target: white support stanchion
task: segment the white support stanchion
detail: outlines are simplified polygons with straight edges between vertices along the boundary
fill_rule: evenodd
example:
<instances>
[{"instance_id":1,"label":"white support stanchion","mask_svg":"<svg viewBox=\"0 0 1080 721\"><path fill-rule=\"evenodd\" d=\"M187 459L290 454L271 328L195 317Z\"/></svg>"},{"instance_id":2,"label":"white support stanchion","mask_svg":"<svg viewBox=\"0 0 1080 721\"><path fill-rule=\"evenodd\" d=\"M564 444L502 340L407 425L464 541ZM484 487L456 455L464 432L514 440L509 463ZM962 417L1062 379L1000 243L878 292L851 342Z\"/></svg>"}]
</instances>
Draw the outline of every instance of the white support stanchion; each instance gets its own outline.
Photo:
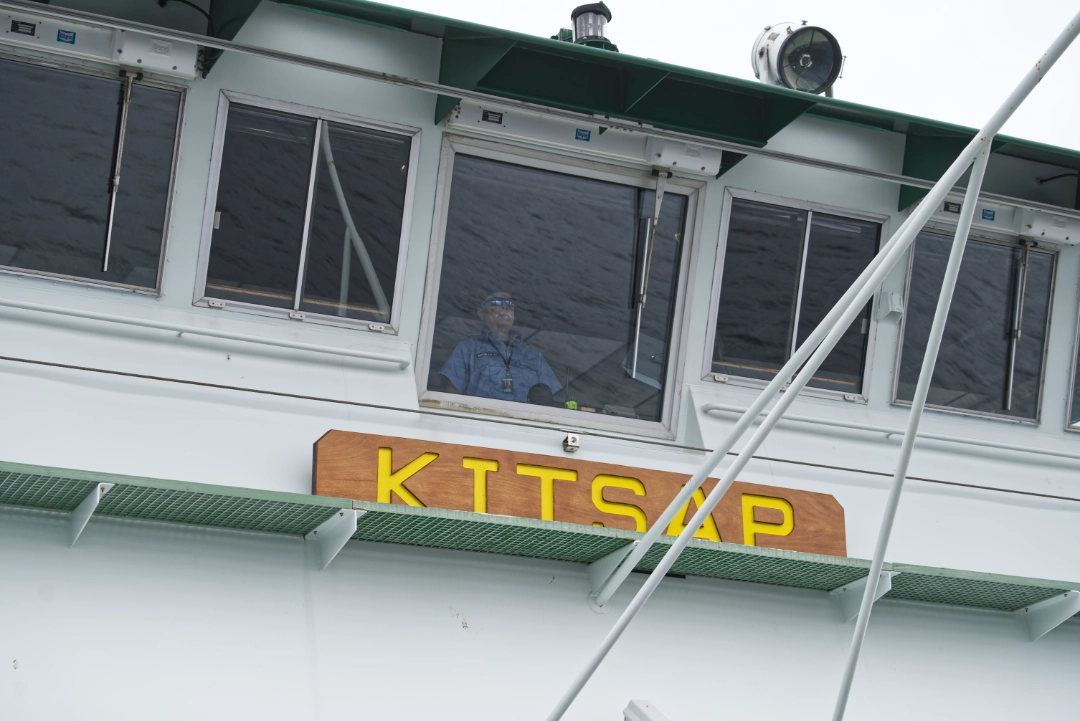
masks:
<instances>
[{"instance_id":1,"label":"white support stanchion","mask_svg":"<svg viewBox=\"0 0 1080 721\"><path fill-rule=\"evenodd\" d=\"M305 540L316 542L319 558L319 571L324 570L356 532L358 518L362 516L367 511L350 509L343 509L333 515L305 536Z\"/></svg>"},{"instance_id":2,"label":"white support stanchion","mask_svg":"<svg viewBox=\"0 0 1080 721\"><path fill-rule=\"evenodd\" d=\"M620 566L635 547L639 545L639 541L634 541L589 564L587 568L587 576L589 581L591 593L589 599L591 608L598 613L606 613L610 610L610 606L602 606L595 603L596 594L600 591L604 584Z\"/></svg>"},{"instance_id":3,"label":"white support stanchion","mask_svg":"<svg viewBox=\"0 0 1080 721\"><path fill-rule=\"evenodd\" d=\"M805 362L783 397L765 419L732 466L664 557L547 717L548 721L559 721L663 577L764 439L817 369L880 283L969 165L980 157L988 157L992 138L1080 32L1080 18L1078 14L985 126L946 171L909 218L833 308L743 415L721 443L705 460L699 469L626 560L610 577L596 600L602 606L610 597L610 589L616 588L649 548L671 519L755 420L790 377ZM872 566L856 631L861 623L865 634L865 622L877 588L881 566ZM905 434L905 444L914 444L918 423Z\"/></svg>"},{"instance_id":4,"label":"white support stanchion","mask_svg":"<svg viewBox=\"0 0 1080 721\"><path fill-rule=\"evenodd\" d=\"M1072 590L1018 610L1014 613L1022 618L1031 640L1036 641L1044 635L1080 612L1080 592Z\"/></svg>"},{"instance_id":5,"label":"white support stanchion","mask_svg":"<svg viewBox=\"0 0 1080 721\"><path fill-rule=\"evenodd\" d=\"M840 613L842 623L847 623L858 616L864 590L870 577L867 576L835 589L829 592L830 596ZM883 571L880 576L874 600L879 600L892 589L892 578L900 573Z\"/></svg>"},{"instance_id":6,"label":"white support stanchion","mask_svg":"<svg viewBox=\"0 0 1080 721\"><path fill-rule=\"evenodd\" d=\"M103 497L114 487L115 483L98 483L95 487L71 513L69 520L69 548L74 546Z\"/></svg>"},{"instance_id":7,"label":"white support stanchion","mask_svg":"<svg viewBox=\"0 0 1080 721\"><path fill-rule=\"evenodd\" d=\"M909 415L906 430L879 532L871 565L833 714L833 721L842 721L845 711L874 601L876 597L877 587L918 429L924 409L955 287L991 149L992 136L988 135L974 164L954 238L941 289Z\"/></svg>"}]
</instances>

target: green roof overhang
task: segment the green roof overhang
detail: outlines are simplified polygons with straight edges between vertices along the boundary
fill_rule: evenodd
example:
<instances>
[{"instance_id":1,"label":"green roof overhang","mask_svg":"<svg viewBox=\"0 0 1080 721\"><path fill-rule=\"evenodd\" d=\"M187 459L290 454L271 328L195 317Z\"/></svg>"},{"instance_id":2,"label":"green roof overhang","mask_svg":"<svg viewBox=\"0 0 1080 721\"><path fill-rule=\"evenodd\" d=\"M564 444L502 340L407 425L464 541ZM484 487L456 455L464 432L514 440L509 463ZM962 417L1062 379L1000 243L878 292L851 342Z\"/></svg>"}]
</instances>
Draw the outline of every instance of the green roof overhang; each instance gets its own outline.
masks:
<instances>
[{"instance_id":1,"label":"green roof overhang","mask_svg":"<svg viewBox=\"0 0 1080 721\"><path fill-rule=\"evenodd\" d=\"M537 36L531 36L361 0L278 0L281 4L390 29L440 38L443 42L439 83L458 88L592 115L602 125L604 115L704 137L761 147L795 119L805 116L907 135L903 174L935 182L977 130L956 125L791 90ZM1068 169L1080 169L1080 152L1000 135L993 152ZM458 102L457 98L439 95L434 122L439 123ZM905 185L901 191L900 210L922 197L927 191Z\"/></svg>"},{"instance_id":2,"label":"green roof overhang","mask_svg":"<svg viewBox=\"0 0 1080 721\"><path fill-rule=\"evenodd\" d=\"M101 500L94 515L304 536L344 507L363 510L353 540L571 562L590 563L645 535L629 531L539 520L243 488L137 477L0 462L0 505L71 513L100 482L116 484ZM672 569L672 573L753 583L827 591L869 575L869 560L835 557L693 539ZM886 562L883 570L896 572L888 598L1011 612L1080 587L1080 583L1024 578ZM652 571L675 538L663 536L642 560L636 570Z\"/></svg>"}]
</instances>

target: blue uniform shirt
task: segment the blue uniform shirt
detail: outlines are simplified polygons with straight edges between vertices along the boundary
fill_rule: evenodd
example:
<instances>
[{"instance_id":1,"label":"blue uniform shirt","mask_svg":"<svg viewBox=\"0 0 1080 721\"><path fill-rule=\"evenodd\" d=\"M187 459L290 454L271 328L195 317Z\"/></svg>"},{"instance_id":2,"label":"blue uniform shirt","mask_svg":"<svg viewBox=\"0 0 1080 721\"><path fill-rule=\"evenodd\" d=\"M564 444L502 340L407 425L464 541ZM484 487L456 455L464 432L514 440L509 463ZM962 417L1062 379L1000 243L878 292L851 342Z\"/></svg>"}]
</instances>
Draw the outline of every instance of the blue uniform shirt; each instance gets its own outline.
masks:
<instances>
[{"instance_id":1,"label":"blue uniform shirt","mask_svg":"<svg viewBox=\"0 0 1080 721\"><path fill-rule=\"evenodd\" d=\"M461 394L522 402L527 402L529 389L534 385L541 383L548 386L553 394L562 388L554 373L540 352L524 341L521 335L511 330L509 343L504 343L495 332L485 327L479 334L466 336L459 342L438 373L447 378ZM503 379L508 376L513 379L513 392L509 393L503 391Z\"/></svg>"}]
</instances>

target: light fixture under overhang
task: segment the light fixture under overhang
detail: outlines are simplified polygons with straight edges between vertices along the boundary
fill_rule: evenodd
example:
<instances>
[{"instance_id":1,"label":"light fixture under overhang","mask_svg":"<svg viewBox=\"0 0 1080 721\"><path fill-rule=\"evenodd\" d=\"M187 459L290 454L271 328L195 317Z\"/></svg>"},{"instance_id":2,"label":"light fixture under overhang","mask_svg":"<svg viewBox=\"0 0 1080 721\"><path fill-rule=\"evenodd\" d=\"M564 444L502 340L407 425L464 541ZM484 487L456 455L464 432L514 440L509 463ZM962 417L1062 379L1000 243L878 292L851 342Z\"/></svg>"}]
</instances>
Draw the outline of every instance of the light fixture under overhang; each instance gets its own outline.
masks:
<instances>
[{"instance_id":1,"label":"light fixture under overhang","mask_svg":"<svg viewBox=\"0 0 1080 721\"><path fill-rule=\"evenodd\" d=\"M813 94L826 93L840 75L844 58L836 38L824 28L807 25L804 20L801 25L785 23L766 27L754 44L751 61L755 76L763 82Z\"/></svg>"}]
</instances>

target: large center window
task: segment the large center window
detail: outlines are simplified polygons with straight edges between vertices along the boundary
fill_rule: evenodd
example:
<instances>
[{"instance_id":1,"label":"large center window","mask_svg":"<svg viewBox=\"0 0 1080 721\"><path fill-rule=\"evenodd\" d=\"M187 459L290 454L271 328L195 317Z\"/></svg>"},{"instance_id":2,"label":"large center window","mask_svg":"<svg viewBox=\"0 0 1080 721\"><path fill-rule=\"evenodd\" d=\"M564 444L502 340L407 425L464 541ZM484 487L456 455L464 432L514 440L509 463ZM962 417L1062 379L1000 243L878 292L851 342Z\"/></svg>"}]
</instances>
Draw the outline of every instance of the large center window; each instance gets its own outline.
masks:
<instances>
[{"instance_id":1,"label":"large center window","mask_svg":"<svg viewBox=\"0 0 1080 721\"><path fill-rule=\"evenodd\" d=\"M674 355L681 310L680 288L688 260L688 218L692 216L693 189L668 182L654 235L652 231L656 197L655 180L644 173L593 171L503 154L453 142L450 172L444 165L443 194L445 232L430 272L437 298L427 310L431 337L421 390L424 402L575 423L642 428L669 421L676 366Z\"/></svg>"}]
</instances>

